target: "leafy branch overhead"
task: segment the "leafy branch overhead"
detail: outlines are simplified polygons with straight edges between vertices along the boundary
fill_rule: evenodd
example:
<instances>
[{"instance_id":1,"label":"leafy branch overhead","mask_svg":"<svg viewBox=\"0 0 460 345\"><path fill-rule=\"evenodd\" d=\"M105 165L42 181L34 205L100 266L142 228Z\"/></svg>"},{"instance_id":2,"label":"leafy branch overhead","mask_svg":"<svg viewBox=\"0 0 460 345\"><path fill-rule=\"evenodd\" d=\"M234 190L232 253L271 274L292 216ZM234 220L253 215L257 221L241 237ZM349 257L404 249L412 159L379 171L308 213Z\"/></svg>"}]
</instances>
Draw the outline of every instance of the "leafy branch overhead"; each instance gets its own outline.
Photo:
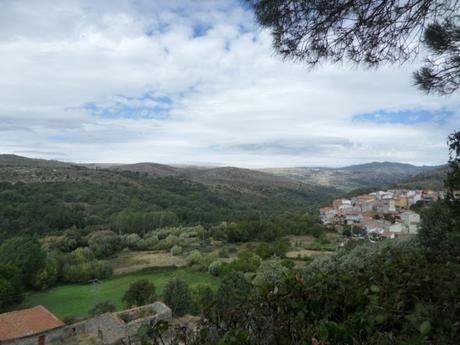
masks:
<instances>
[{"instance_id":1,"label":"leafy branch overhead","mask_svg":"<svg viewBox=\"0 0 460 345\"><path fill-rule=\"evenodd\" d=\"M460 37L459 14L460 5L458 0L435 1L431 0L408 0L404 1L390 0L373 1L363 0L316 0L311 1L299 0L249 0L261 25L271 30L275 49L285 58L303 62L312 67L322 62L328 61L334 63L347 61L372 67L385 63L402 63L413 59L421 53L425 58L424 66L414 73L415 84L424 91L450 95L460 87Z\"/></svg>"}]
</instances>

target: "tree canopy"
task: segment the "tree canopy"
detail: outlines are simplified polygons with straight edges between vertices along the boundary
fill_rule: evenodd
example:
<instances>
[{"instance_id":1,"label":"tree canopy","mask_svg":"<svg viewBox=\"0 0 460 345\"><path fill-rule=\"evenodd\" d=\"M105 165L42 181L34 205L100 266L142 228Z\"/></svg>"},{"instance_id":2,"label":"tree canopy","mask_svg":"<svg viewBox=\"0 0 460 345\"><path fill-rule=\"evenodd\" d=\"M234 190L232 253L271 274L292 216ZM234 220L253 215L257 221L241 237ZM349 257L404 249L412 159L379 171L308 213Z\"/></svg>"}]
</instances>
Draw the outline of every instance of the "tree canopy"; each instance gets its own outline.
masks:
<instances>
[{"instance_id":1,"label":"tree canopy","mask_svg":"<svg viewBox=\"0 0 460 345\"><path fill-rule=\"evenodd\" d=\"M123 296L122 301L125 302L128 307L135 306L140 306L152 303L156 300L155 285L149 281L144 279L133 282L129 287L129 288Z\"/></svg>"},{"instance_id":2,"label":"tree canopy","mask_svg":"<svg viewBox=\"0 0 460 345\"><path fill-rule=\"evenodd\" d=\"M274 49L286 58L304 62L311 66L327 61L334 62L347 61L368 66L376 66L386 62L391 63L400 63L412 59L421 52L426 55L424 67L414 73L415 84L424 91L448 94L457 90L460 85L460 29L458 19L459 2L454 0L408 0L404 1L386 0L375 1L359 0L319 0L315 1L295 0L248 0L255 12L258 22L263 26L272 30ZM422 45L429 49L421 50Z\"/></svg>"}]
</instances>

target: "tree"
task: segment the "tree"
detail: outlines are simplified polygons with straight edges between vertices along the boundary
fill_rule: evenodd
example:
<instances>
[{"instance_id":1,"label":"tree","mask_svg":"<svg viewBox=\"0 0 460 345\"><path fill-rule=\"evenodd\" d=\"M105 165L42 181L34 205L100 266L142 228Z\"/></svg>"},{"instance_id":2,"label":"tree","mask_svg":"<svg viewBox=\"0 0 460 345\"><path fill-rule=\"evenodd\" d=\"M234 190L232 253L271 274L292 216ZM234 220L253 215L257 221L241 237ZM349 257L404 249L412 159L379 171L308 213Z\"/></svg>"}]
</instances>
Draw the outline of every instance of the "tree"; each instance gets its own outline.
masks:
<instances>
[{"instance_id":1,"label":"tree","mask_svg":"<svg viewBox=\"0 0 460 345\"><path fill-rule=\"evenodd\" d=\"M114 312L116 309L115 305L108 301L104 301L102 302L97 304L89 310L89 314L92 316L95 316L103 314L109 312Z\"/></svg>"},{"instance_id":2,"label":"tree","mask_svg":"<svg viewBox=\"0 0 460 345\"><path fill-rule=\"evenodd\" d=\"M203 315L205 315L207 312L215 302L215 294L211 287L207 285L198 285L192 289L191 293L193 305L194 312Z\"/></svg>"},{"instance_id":3,"label":"tree","mask_svg":"<svg viewBox=\"0 0 460 345\"><path fill-rule=\"evenodd\" d=\"M27 237L15 237L4 242L0 247L0 264L6 264L15 266L20 270L23 283L26 286L33 287L36 276L46 265L46 253L42 250L40 242L35 239Z\"/></svg>"},{"instance_id":4,"label":"tree","mask_svg":"<svg viewBox=\"0 0 460 345\"><path fill-rule=\"evenodd\" d=\"M425 65L418 71L414 73L416 84L423 90L428 92L433 91L443 94L448 94L452 93L458 89L460 85L460 27L454 23L453 19L447 19L443 22L436 22L427 26L424 35L424 42L431 53L430 57L426 58Z\"/></svg>"},{"instance_id":5,"label":"tree","mask_svg":"<svg viewBox=\"0 0 460 345\"><path fill-rule=\"evenodd\" d=\"M184 280L176 278L169 281L166 285L163 292L163 299L166 304L171 308L174 314L178 316L182 316L190 312L192 308L192 300L190 290L188 284Z\"/></svg>"},{"instance_id":6,"label":"tree","mask_svg":"<svg viewBox=\"0 0 460 345\"><path fill-rule=\"evenodd\" d=\"M56 283L58 278L59 264L57 259L51 257L47 257L45 267L37 273L33 282L34 288L40 290L44 290L51 287Z\"/></svg>"},{"instance_id":7,"label":"tree","mask_svg":"<svg viewBox=\"0 0 460 345\"><path fill-rule=\"evenodd\" d=\"M378 1L356 0L320 0L316 1L294 0L289 1L277 0L248 0L255 12L258 22L271 30L275 50L285 58L304 62L311 66L315 66L324 61L336 62L347 61L368 66L377 66L383 63L398 63L407 61L419 54L421 44L425 44L429 49L430 55L426 57L426 65L414 74L415 83L423 90L447 95L457 90L460 84L460 29L457 16L460 6L460 2L452 0L410 0L404 1L384 0Z\"/></svg>"},{"instance_id":8,"label":"tree","mask_svg":"<svg viewBox=\"0 0 460 345\"><path fill-rule=\"evenodd\" d=\"M128 307L135 306L140 306L148 304L155 302L156 298L155 288L154 284L145 279L143 280L139 280L131 284L128 289L122 297L122 301L125 302Z\"/></svg>"},{"instance_id":9,"label":"tree","mask_svg":"<svg viewBox=\"0 0 460 345\"><path fill-rule=\"evenodd\" d=\"M216 294L216 304L218 313L225 314L234 309L238 309L241 305L245 304L248 299L251 292L251 285L244 276L244 274L240 272L231 272L224 277L220 286Z\"/></svg>"},{"instance_id":10,"label":"tree","mask_svg":"<svg viewBox=\"0 0 460 345\"><path fill-rule=\"evenodd\" d=\"M447 191L447 196L445 200L436 203L422 212L422 222L418 237L421 244L429 251L433 253L435 257L449 260L452 257L460 258L460 197L458 194L460 190L460 132L456 132L449 136L448 142L450 151L449 170L445 184Z\"/></svg>"},{"instance_id":11,"label":"tree","mask_svg":"<svg viewBox=\"0 0 460 345\"><path fill-rule=\"evenodd\" d=\"M19 270L15 266L9 265L0 265L0 312L5 311L9 307L15 304L21 303L24 297L23 292L23 288L21 282L21 275Z\"/></svg>"},{"instance_id":12,"label":"tree","mask_svg":"<svg viewBox=\"0 0 460 345\"><path fill-rule=\"evenodd\" d=\"M121 246L121 242L120 237L113 232L104 230L102 231L97 231L89 235L88 242L89 248L95 253L96 257L100 258L109 256L119 250Z\"/></svg>"}]
</instances>

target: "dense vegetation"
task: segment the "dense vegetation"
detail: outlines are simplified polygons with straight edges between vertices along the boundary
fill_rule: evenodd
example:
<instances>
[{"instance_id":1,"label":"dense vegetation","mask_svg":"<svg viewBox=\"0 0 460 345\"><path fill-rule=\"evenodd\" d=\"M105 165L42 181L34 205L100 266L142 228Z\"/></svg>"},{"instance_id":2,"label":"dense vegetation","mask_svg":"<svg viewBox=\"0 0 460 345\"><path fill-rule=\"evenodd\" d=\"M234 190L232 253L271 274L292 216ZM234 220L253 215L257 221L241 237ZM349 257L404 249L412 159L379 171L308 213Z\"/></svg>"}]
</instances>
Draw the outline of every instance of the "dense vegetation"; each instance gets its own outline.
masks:
<instances>
[{"instance_id":1,"label":"dense vegetation","mask_svg":"<svg viewBox=\"0 0 460 345\"><path fill-rule=\"evenodd\" d=\"M232 190L216 192L203 185L177 178L156 178L130 173L121 173L138 184L119 184L60 182L3 184L2 199L6 208L22 210L26 216L2 217L3 224L20 220L19 232L4 231L5 240L0 247L0 308L7 310L23 300L23 291L32 289L45 290L59 283L87 283L82 285L70 285L30 295L26 303L43 303L53 309L63 290L68 290L77 307L57 313L66 316L83 316L151 302L158 298L168 302L176 316L188 314L202 315L197 334L187 334L190 344L454 344L460 336L458 295L460 291L459 233L460 215L458 202L460 141L454 135L451 139L451 160L447 182L448 198L422 210L423 225L417 238L377 243L351 241L334 256L295 262L284 257L293 244L290 239L308 235L318 240L304 245L304 249L334 249L335 243L328 242L325 229L304 212L296 212L306 201L291 191L266 199L275 189L267 188L263 197L266 203L259 205L260 199L243 192L240 206ZM188 270L170 269L166 272L144 272L130 276L112 278L111 258L123 249L131 251L157 250L185 258ZM100 286L110 286L97 305L89 282L94 279L109 279ZM65 213L67 207L69 214L59 222L49 222ZM159 329L146 332L153 339L159 335ZM57 206L55 214L44 200ZM43 223L38 227L32 222L33 216ZM42 218L31 211L41 207Z\"/></svg>"},{"instance_id":2,"label":"dense vegetation","mask_svg":"<svg viewBox=\"0 0 460 345\"><path fill-rule=\"evenodd\" d=\"M329 189L308 191L301 188L295 190L278 187L255 187L251 193L222 189L216 190L202 184L175 177L154 178L129 172L110 172L116 176L123 174L124 182L99 181L94 177L87 181L28 183L0 183L0 240L20 234L44 234L63 231L75 225L78 229L86 229L87 232L102 228L110 229L119 233L133 233L143 234L156 228L173 225L208 224L224 221L282 213L286 211L302 211L314 209L314 205L328 201L334 195Z\"/></svg>"},{"instance_id":3,"label":"dense vegetation","mask_svg":"<svg viewBox=\"0 0 460 345\"><path fill-rule=\"evenodd\" d=\"M23 291L36 290L45 290L62 283L88 283L96 279L106 279L112 277L110 258L124 249L134 251L155 250L190 258L189 262L193 270L208 271L210 265L214 263L213 275L233 270L240 261L228 266L220 263L218 256L196 251L214 242L229 243L242 243L250 241L262 241L256 252L266 259L273 255L283 255L290 246L278 239L289 234L313 234L318 237L323 231L306 213L316 201L327 200L332 194L310 192L304 188L278 186L258 184L241 188L241 181L236 188L215 188L180 177L154 177L140 172L97 170L71 166L61 163L21 159L18 167L17 157L8 157L7 166L0 170L0 176L5 182L0 183L0 265L6 265L2 275L5 287L0 292L2 311L12 308L24 298ZM21 282L12 299L8 296L16 284L12 271ZM223 250L222 256L229 257Z\"/></svg>"},{"instance_id":4,"label":"dense vegetation","mask_svg":"<svg viewBox=\"0 0 460 345\"><path fill-rule=\"evenodd\" d=\"M350 344L457 344L460 337L460 303L458 297L460 290L460 213L458 192L460 188L460 133L449 137L451 150L450 169L447 180L448 197L423 212L422 226L417 237L410 240L385 241L378 243L363 243L352 249L343 248L336 256L317 259L306 264L303 268L293 269L275 261L265 261L241 271L234 270L224 271L223 283L215 296L214 303L202 312L203 317L197 333L187 335L193 344ZM253 262L248 254L243 260Z\"/></svg>"}]
</instances>

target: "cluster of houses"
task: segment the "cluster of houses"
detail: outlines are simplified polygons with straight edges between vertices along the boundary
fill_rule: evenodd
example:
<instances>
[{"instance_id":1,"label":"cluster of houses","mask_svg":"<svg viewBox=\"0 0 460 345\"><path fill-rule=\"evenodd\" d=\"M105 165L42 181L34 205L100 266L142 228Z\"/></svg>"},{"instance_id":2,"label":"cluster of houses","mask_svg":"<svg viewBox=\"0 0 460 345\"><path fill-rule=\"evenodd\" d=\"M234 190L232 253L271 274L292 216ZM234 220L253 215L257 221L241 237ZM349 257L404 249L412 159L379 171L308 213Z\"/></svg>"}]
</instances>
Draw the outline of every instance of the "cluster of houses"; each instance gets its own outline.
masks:
<instances>
[{"instance_id":1,"label":"cluster of houses","mask_svg":"<svg viewBox=\"0 0 460 345\"><path fill-rule=\"evenodd\" d=\"M68 339L78 336L90 337L94 344L115 345L127 345L138 344L142 342L139 331L142 326L153 326L162 321L168 322L172 320L172 310L160 301L155 303L118 312L102 314L84 321L67 325L45 308L41 306L0 314L0 345L44 345L63 344Z\"/></svg>"},{"instance_id":2,"label":"cluster of houses","mask_svg":"<svg viewBox=\"0 0 460 345\"><path fill-rule=\"evenodd\" d=\"M386 191L379 191L346 199L347 198L340 198L333 201L332 207L320 208L320 216L323 224L340 226L349 225L358 230L356 234L387 238L394 238L403 233L416 234L420 223L420 215L410 209L411 205L422 204L430 204L445 197L443 192L428 190L388 190Z\"/></svg>"}]
</instances>

